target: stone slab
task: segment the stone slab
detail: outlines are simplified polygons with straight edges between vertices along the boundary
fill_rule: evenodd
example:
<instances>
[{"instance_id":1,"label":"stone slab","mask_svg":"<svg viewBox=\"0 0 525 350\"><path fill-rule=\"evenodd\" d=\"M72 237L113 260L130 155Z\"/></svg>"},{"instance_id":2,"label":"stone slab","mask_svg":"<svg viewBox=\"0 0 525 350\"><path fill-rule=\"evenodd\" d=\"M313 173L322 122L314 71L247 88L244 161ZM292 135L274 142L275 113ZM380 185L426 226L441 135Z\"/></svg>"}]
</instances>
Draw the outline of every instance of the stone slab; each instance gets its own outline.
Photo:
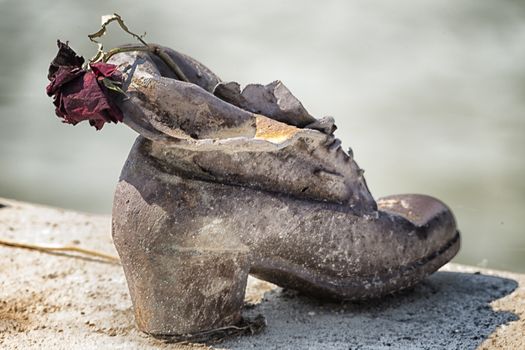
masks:
<instances>
[{"instance_id":1,"label":"stone slab","mask_svg":"<svg viewBox=\"0 0 525 350\"><path fill-rule=\"evenodd\" d=\"M90 258L81 258L71 253L48 253L0 245L0 349L184 349L207 348L232 349L499 349L525 349L525 276L511 273L449 264L412 290L380 300L358 303L330 303L307 298L250 277L246 300L257 305L244 310L245 315L252 318L261 313L266 319L268 326L259 334L226 339L217 344L174 344L151 338L135 329L132 308L121 266ZM116 256L110 233L110 217L86 214L34 205L0 198L0 239L35 244L71 245L95 250Z\"/></svg>"}]
</instances>

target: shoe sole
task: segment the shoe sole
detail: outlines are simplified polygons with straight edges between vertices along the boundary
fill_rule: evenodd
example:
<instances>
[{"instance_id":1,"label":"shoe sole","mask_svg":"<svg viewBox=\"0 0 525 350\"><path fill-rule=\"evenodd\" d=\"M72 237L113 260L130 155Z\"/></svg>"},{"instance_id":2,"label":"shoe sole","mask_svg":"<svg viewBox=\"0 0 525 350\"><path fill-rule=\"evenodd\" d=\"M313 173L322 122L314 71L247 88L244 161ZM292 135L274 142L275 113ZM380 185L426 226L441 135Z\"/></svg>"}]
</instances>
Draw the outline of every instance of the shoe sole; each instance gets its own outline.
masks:
<instances>
[{"instance_id":1,"label":"shoe sole","mask_svg":"<svg viewBox=\"0 0 525 350\"><path fill-rule=\"evenodd\" d=\"M266 261L262 264L264 268L253 266L249 273L257 278L273 282L287 280L291 282L284 287L297 290L306 295L337 300L351 301L372 299L377 298L409 288L415 285L447 263L456 255L460 248L460 234L457 230L455 236L435 252L419 260L399 268L392 272L370 276L352 277L342 280L312 275L308 270L296 265L292 266L288 263L279 263ZM294 274L289 273L294 270Z\"/></svg>"}]
</instances>

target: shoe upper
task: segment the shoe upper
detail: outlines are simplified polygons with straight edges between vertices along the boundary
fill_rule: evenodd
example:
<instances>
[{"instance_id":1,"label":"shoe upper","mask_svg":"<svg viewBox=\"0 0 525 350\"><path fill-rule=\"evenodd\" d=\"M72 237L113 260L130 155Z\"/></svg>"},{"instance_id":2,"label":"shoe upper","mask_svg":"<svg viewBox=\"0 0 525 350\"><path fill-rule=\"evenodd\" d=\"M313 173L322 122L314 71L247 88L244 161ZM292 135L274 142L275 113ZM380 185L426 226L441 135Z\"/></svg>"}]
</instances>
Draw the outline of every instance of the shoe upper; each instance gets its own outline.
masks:
<instances>
[{"instance_id":1,"label":"shoe upper","mask_svg":"<svg viewBox=\"0 0 525 350\"><path fill-rule=\"evenodd\" d=\"M162 163L165 170L216 182L239 185L270 191L289 194L296 197L346 205L359 213L375 211L377 206L366 184L363 173L351 155L342 150L339 140L334 137L335 126L333 118L327 117L318 120L310 115L295 96L279 80L268 85L250 84L242 91L237 83L224 83L206 67L189 57L169 49L164 48L185 73L190 82L184 82L174 79L164 63L153 55L143 52L122 53L113 57L111 63L118 64L126 77L125 90L129 97L119 104L125 115L124 122L144 136L152 141L151 155Z\"/></svg>"}]
</instances>

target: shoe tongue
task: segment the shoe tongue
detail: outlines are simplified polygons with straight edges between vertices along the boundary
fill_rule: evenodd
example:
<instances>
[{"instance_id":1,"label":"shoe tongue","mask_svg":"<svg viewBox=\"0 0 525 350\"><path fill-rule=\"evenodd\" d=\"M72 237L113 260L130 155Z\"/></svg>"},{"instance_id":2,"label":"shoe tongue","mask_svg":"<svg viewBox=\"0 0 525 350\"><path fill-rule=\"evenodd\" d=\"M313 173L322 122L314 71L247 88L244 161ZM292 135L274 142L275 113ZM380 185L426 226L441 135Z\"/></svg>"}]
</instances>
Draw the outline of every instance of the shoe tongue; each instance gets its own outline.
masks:
<instances>
[{"instance_id":1,"label":"shoe tongue","mask_svg":"<svg viewBox=\"0 0 525 350\"><path fill-rule=\"evenodd\" d=\"M260 114L278 121L301 128L306 128L318 130L326 134L332 134L336 129L333 117L325 117L319 120L310 115L301 103L281 81L275 81L267 85L255 84L249 84L241 92L240 85L236 82L221 82L214 89L213 94L223 100L238 107L256 114Z\"/></svg>"}]
</instances>

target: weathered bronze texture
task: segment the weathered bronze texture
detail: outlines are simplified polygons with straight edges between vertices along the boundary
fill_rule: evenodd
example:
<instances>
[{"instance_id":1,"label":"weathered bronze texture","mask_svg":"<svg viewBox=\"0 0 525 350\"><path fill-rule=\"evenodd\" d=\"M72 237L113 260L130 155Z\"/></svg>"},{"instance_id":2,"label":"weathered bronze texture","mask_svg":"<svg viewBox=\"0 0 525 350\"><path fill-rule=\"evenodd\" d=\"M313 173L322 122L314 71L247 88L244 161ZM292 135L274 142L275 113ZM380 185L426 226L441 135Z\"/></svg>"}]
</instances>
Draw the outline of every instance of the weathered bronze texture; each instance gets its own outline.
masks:
<instances>
[{"instance_id":1,"label":"weathered bronze texture","mask_svg":"<svg viewBox=\"0 0 525 350\"><path fill-rule=\"evenodd\" d=\"M362 171L349 153L344 152L333 134L335 127L333 118L314 119L280 81L265 85L249 85L242 91L236 82L223 82L205 66L185 55L163 48L190 82L180 81L161 59L147 52L129 52L113 56L110 63L119 64L126 77L125 90L129 97L118 104L124 114L124 122L140 134L123 169L116 191L113 212L113 237L124 268L134 307L138 327L145 332L156 335L174 335L200 332L233 324L239 321L248 274L316 297L351 300L379 297L412 286L450 260L458 252L460 240L453 214L442 202L429 196L409 194L392 196L375 200L369 192Z\"/></svg>"}]
</instances>

